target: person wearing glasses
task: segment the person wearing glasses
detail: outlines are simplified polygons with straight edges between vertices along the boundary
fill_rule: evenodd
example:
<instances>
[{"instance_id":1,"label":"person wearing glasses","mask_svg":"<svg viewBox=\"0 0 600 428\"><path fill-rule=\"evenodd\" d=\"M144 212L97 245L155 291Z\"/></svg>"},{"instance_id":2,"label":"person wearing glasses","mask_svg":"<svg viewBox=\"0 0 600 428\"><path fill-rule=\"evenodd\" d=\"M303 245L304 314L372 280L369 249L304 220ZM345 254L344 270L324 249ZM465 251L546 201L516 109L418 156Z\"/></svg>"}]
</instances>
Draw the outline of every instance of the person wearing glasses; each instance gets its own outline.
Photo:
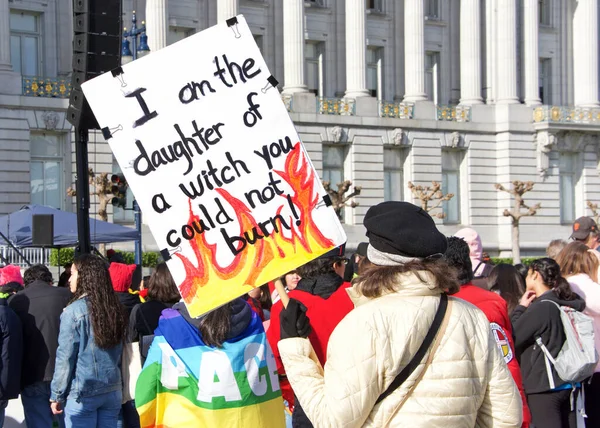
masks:
<instances>
[{"instance_id":1,"label":"person wearing glasses","mask_svg":"<svg viewBox=\"0 0 600 428\"><path fill-rule=\"evenodd\" d=\"M344 271L349 260L344 255L346 245L342 245L307 263L296 270L297 274L301 277L296 287L288 293L289 297L299 301L310 318L312 330L308 337L322 366L325 365L328 340L331 334L337 325L354 307L346 290L352 285L343 279ZM279 301L273 305L271 312L271 319L276 321L271 323L267 333L267 338L274 354L281 379L280 383L284 397L293 410L292 419L294 428L312 427L311 423L302 410L301 405L294 397L287 381L277 346L279 340L284 339L279 322L280 314L283 309L283 302Z\"/></svg>"}]
</instances>

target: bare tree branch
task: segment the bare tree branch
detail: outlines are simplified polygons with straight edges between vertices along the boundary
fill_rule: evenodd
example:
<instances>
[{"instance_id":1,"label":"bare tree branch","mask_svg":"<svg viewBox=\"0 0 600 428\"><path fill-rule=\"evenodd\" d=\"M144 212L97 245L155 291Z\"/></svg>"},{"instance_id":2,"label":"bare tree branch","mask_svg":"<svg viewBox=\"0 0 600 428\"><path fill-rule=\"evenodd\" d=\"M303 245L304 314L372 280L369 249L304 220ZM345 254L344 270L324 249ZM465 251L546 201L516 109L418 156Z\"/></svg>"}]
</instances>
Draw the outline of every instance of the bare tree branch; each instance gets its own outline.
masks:
<instances>
[{"instance_id":1,"label":"bare tree branch","mask_svg":"<svg viewBox=\"0 0 600 428\"><path fill-rule=\"evenodd\" d=\"M442 212L431 214L432 211L441 207L444 202L448 201L454 197L454 194L449 193L444 195L441 189L441 185L438 181L433 181L431 186L414 185L410 180L408 183L408 187L411 191L414 197L420 201L421 207L423 210L440 219L445 218L446 214Z\"/></svg>"},{"instance_id":2,"label":"bare tree branch","mask_svg":"<svg viewBox=\"0 0 600 428\"><path fill-rule=\"evenodd\" d=\"M346 194L352 186L352 182L350 180L346 180L336 185L337 190L332 189L330 181L324 181L323 186L331 199L333 208L340 219L342 219L342 214L343 208L347 206L353 208L354 208L360 204L354 200L348 203L351 199L361 194L362 188L361 186L354 186L351 192L347 196Z\"/></svg>"}]
</instances>

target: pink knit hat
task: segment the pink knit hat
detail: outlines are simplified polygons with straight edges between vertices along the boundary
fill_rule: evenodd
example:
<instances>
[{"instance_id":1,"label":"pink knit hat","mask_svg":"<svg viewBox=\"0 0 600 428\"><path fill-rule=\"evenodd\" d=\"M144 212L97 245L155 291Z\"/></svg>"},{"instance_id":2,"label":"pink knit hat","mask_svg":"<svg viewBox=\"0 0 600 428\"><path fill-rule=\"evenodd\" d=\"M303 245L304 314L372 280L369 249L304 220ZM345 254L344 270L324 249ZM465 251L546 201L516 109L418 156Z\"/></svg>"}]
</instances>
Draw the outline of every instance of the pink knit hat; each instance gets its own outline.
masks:
<instances>
[{"instance_id":1,"label":"pink knit hat","mask_svg":"<svg viewBox=\"0 0 600 428\"><path fill-rule=\"evenodd\" d=\"M136 268L136 264L129 265L121 263L114 262L109 265L109 272L114 290L117 292L126 292L130 287L132 283L133 275Z\"/></svg>"},{"instance_id":2,"label":"pink knit hat","mask_svg":"<svg viewBox=\"0 0 600 428\"><path fill-rule=\"evenodd\" d=\"M0 286L5 285L11 282L16 282L23 286L24 282L19 267L15 265L8 265L3 268L0 268Z\"/></svg>"}]
</instances>

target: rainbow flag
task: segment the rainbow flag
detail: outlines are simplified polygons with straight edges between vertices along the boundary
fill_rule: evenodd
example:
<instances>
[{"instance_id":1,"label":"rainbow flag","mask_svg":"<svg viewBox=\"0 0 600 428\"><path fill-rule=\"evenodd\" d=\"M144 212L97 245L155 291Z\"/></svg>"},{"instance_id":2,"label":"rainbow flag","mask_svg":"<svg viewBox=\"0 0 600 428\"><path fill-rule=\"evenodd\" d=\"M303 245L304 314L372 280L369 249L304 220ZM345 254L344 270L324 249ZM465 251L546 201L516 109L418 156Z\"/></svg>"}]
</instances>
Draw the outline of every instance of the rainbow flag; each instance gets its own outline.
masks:
<instances>
[{"instance_id":1,"label":"rainbow flag","mask_svg":"<svg viewBox=\"0 0 600 428\"><path fill-rule=\"evenodd\" d=\"M261 322L253 311L253 318L247 329L238 337L224 344L222 348L212 348L204 344L195 327L191 325L175 310L168 309L163 312L145 363L136 385L136 405L140 418L142 428L207 427L256 427L285 428L284 407L278 380L276 364Z\"/></svg>"}]
</instances>

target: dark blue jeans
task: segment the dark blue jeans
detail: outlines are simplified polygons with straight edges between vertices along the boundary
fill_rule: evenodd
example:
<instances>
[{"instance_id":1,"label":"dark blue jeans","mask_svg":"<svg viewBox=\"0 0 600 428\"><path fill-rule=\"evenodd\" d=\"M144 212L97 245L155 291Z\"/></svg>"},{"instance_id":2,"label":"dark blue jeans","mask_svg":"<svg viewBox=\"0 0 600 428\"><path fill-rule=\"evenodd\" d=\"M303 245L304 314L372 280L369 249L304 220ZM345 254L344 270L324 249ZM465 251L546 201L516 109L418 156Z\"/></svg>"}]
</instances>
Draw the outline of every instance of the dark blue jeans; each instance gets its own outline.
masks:
<instances>
[{"instance_id":1,"label":"dark blue jeans","mask_svg":"<svg viewBox=\"0 0 600 428\"><path fill-rule=\"evenodd\" d=\"M54 427L53 422L57 420L59 428L64 428L64 413L62 414L53 416L50 407L49 399L50 397L50 381L45 382L38 382L24 388L21 394L21 399L23 407L26 425L29 427Z\"/></svg>"}]
</instances>

